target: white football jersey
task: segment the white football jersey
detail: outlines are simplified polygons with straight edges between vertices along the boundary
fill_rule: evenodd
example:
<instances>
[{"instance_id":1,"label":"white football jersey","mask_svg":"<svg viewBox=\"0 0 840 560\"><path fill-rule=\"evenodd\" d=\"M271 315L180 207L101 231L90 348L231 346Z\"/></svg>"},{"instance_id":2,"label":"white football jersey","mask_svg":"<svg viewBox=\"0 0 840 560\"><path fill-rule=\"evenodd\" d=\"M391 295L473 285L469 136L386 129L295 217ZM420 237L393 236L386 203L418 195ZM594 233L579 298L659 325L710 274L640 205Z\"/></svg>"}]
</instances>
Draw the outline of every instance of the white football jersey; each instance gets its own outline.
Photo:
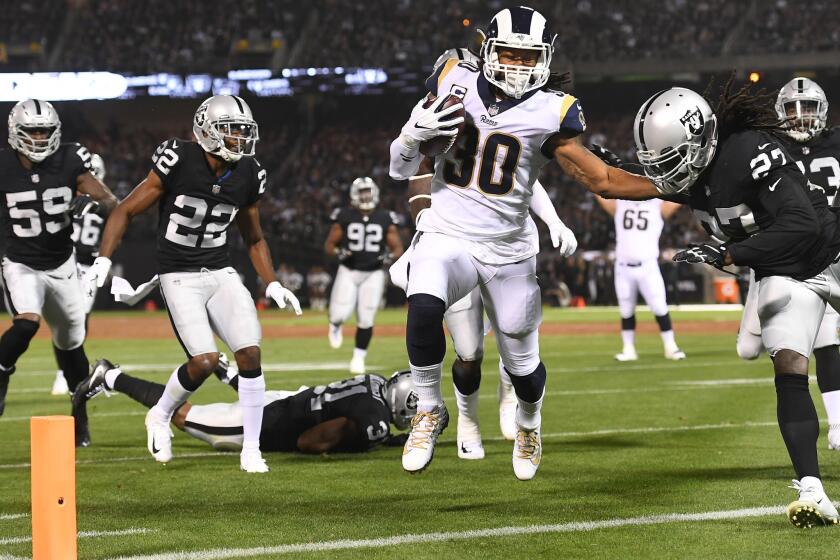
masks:
<instances>
[{"instance_id":1,"label":"white football jersey","mask_svg":"<svg viewBox=\"0 0 840 560\"><path fill-rule=\"evenodd\" d=\"M616 262L640 262L653 259L658 259L660 255L659 240L664 224L662 213L662 201L658 199L642 201L616 200L616 207L614 218L616 237Z\"/></svg>"},{"instance_id":2,"label":"white football jersey","mask_svg":"<svg viewBox=\"0 0 840 560\"><path fill-rule=\"evenodd\" d=\"M453 94L462 98L467 115L467 122L456 143L447 153L436 158L432 189L432 207L423 213L417 230L441 233L463 239L469 252L479 261L491 264L516 262L536 254L539 250L536 226L529 215L533 184L538 178L540 170L550 160L540 151L543 144L557 132L567 137L578 136L586 127L579 101L571 95L540 90L527 93L520 99L497 100L481 71L468 61L450 59L438 67L425 83L430 92L438 96Z\"/></svg>"}]
</instances>

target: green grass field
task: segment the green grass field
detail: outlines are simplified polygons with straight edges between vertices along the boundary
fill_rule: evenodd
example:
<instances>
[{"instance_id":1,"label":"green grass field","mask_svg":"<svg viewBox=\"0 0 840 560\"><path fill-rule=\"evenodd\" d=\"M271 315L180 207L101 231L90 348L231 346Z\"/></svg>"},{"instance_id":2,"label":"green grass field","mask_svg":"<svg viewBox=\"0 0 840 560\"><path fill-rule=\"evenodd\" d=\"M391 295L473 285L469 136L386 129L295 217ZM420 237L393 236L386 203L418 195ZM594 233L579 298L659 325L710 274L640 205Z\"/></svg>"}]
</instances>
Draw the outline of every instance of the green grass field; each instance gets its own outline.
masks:
<instances>
[{"instance_id":1,"label":"green grass field","mask_svg":"<svg viewBox=\"0 0 840 560\"><path fill-rule=\"evenodd\" d=\"M399 449L385 448L362 455L269 455L270 473L261 477L238 472L238 455L219 454L179 431L174 438L175 460L166 466L156 464L145 451L144 409L124 396L98 397L89 404L93 445L77 452L79 558L219 559L224 558L386 559L431 558L730 558L827 557L840 534L834 529L803 531L792 527L779 508L796 497L787 487L793 473L775 423L775 398L769 361L740 362L734 352L734 331L715 327L712 321L738 319L737 313L673 313L679 342L689 359L678 363L665 361L657 334L639 336L640 362L619 365L611 357L621 346L617 332L604 335L542 337L542 356L550 374L543 412L544 460L535 481L516 481L511 469L511 443L501 440L496 396L498 354L489 338L482 387L482 426L487 458L471 463L456 458L454 415L428 471L415 477L401 471ZM29 480L29 416L68 413L67 398L48 395L55 367L47 341L37 339L18 365L0 424L0 558L30 557ZM351 337L340 352L329 349L325 337L264 340L268 387L292 389L348 376L340 364L349 361ZM162 383L184 356L171 333L162 331L160 340L88 340L89 357L106 356L124 365L125 370ZM399 337L375 337L367 360L372 371L388 373L405 367L404 341ZM828 452L823 433L819 446L828 495L840 496L840 453ZM618 320L615 311L548 311L545 320L562 323ZM232 390L210 380L195 396L196 403L235 400ZM679 334L680 320L707 320L713 334ZM403 322L401 310L382 313L379 324ZM443 393L454 412L451 383L447 372ZM289 316L270 312L263 320L285 324ZM302 321L325 325L324 315L311 314ZM814 383L813 393L822 416L822 405ZM321 364L318 369L293 364ZM445 371L454 357L450 349Z\"/></svg>"}]
</instances>

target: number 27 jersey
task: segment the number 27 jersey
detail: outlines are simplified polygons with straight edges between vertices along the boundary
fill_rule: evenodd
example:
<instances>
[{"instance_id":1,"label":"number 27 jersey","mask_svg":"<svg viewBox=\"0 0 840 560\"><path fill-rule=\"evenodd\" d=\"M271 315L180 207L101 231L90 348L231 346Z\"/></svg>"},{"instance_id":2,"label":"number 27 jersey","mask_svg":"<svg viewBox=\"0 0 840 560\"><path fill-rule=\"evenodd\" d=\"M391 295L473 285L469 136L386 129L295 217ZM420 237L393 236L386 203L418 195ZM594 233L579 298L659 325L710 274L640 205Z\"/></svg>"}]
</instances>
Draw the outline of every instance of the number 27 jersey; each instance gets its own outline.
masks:
<instances>
[{"instance_id":1,"label":"number 27 jersey","mask_svg":"<svg viewBox=\"0 0 840 560\"><path fill-rule=\"evenodd\" d=\"M228 229L240 209L254 204L265 191L267 173L254 158L243 157L218 178L212 171L206 159L204 150L196 142L173 139L160 144L152 158L152 170L162 181L164 193L159 202L158 247L159 273L199 271L203 268L215 270L231 266L227 240Z\"/></svg>"}]
</instances>

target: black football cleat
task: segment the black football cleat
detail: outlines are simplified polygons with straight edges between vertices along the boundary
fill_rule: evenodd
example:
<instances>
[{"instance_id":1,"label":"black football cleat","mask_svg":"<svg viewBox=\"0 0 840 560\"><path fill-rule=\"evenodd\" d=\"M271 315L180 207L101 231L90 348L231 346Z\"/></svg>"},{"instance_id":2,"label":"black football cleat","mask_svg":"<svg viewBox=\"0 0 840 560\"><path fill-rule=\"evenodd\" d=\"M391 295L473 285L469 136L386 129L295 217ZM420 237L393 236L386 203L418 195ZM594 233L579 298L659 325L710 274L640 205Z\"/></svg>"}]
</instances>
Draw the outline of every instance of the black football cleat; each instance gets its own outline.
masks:
<instances>
[{"instance_id":1,"label":"black football cleat","mask_svg":"<svg viewBox=\"0 0 840 560\"><path fill-rule=\"evenodd\" d=\"M213 372L216 377L223 383L228 384L230 380L228 376L229 362L226 355L224 353L220 353L218 363L216 367Z\"/></svg>"},{"instance_id":2,"label":"black football cleat","mask_svg":"<svg viewBox=\"0 0 840 560\"><path fill-rule=\"evenodd\" d=\"M8 370L4 371L0 371L0 416L2 416L4 412L5 408L5 400L7 393L9 382L10 377L15 371L15 366L13 366Z\"/></svg>"},{"instance_id":3,"label":"black football cleat","mask_svg":"<svg viewBox=\"0 0 840 560\"><path fill-rule=\"evenodd\" d=\"M86 402L79 407L74 404L72 410L72 414L75 420L74 426L75 444L77 448L90 446L91 442L86 406Z\"/></svg>"},{"instance_id":4,"label":"black football cleat","mask_svg":"<svg viewBox=\"0 0 840 560\"><path fill-rule=\"evenodd\" d=\"M108 393L108 389L106 385L105 378L106 372L116 368L114 364L106 359L102 358L95 363L91 374L77 385L72 398L73 408L84 406L87 401L101 393Z\"/></svg>"}]
</instances>

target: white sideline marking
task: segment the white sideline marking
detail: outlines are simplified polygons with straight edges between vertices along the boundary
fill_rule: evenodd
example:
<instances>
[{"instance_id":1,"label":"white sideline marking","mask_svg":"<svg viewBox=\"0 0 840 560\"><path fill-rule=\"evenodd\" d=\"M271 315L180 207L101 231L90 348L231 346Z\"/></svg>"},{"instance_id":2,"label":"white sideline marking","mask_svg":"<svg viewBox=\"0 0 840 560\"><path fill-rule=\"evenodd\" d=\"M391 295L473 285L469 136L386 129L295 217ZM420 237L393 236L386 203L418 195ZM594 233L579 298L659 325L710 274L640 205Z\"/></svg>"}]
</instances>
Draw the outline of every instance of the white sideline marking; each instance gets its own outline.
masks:
<instances>
[{"instance_id":1,"label":"white sideline marking","mask_svg":"<svg viewBox=\"0 0 840 560\"><path fill-rule=\"evenodd\" d=\"M541 434L542 439L574 437L587 437L607 435L645 433L660 433L728 429L777 426L778 422L745 422L743 423L725 423L667 427L654 427L620 428L580 432L550 432ZM95 464L117 462L151 461L148 455L139 456L120 457L100 459L78 460L75 464ZM187 458L217 456L227 454L220 452L198 452L178 455L174 458ZM7 469L28 468L31 463L15 463L11 464L0 464L0 469ZM502 436L484 437L483 441L504 441ZM454 443L455 439L442 439L442 443Z\"/></svg>"},{"instance_id":2,"label":"white sideline marking","mask_svg":"<svg viewBox=\"0 0 840 560\"><path fill-rule=\"evenodd\" d=\"M250 558L259 556L374 548L412 544L470 540L485 538L512 537L536 534L579 532L630 526L640 526L687 522L734 519L784 514L785 509L782 505L735 510L694 513L676 513L628 518L619 518L596 521L574 522L559 524L512 526L460 531L397 535L371 539L326 541L245 548L223 548L189 552L176 552L120 557L115 560L219 560L235 558Z\"/></svg>"},{"instance_id":3,"label":"white sideline marking","mask_svg":"<svg viewBox=\"0 0 840 560\"><path fill-rule=\"evenodd\" d=\"M267 363L262 365L263 371L270 372L292 372L325 371L337 370L346 371L348 367L349 361L341 361L339 362L306 362L294 363L290 362L278 363ZM119 364L119 367L128 373L140 371L172 371L178 364L177 359L171 362L159 364L149 363L133 364L129 363L123 364ZM25 372L26 376L55 376L55 370L39 370L28 370ZM382 366L374 364L367 367L371 371L382 370Z\"/></svg>"},{"instance_id":4,"label":"white sideline marking","mask_svg":"<svg viewBox=\"0 0 840 560\"><path fill-rule=\"evenodd\" d=\"M18 519L28 517L29 514L25 513L20 513L18 514L0 514L0 521Z\"/></svg>"},{"instance_id":5,"label":"white sideline marking","mask_svg":"<svg viewBox=\"0 0 840 560\"><path fill-rule=\"evenodd\" d=\"M145 416L149 411L146 410L142 411L114 412L91 413L88 418L107 417L116 417L139 416ZM36 415L29 416L2 417L2 422L13 421L28 421L33 416L38 416Z\"/></svg>"},{"instance_id":6,"label":"white sideline marking","mask_svg":"<svg viewBox=\"0 0 840 560\"><path fill-rule=\"evenodd\" d=\"M675 381L671 383L674 385L679 385L703 387L718 386L746 385L767 384L772 384L774 381L772 377L768 377L766 378L750 378L709 380L689 381Z\"/></svg>"},{"instance_id":7,"label":"white sideline marking","mask_svg":"<svg viewBox=\"0 0 840 560\"><path fill-rule=\"evenodd\" d=\"M78 531L78 538L90 538L109 537L145 534L155 532L155 530L144 528L130 528L125 530L103 531ZM26 543L32 541L32 536L23 536L19 537L13 537L0 539L0 545L5 545Z\"/></svg>"}]
</instances>

